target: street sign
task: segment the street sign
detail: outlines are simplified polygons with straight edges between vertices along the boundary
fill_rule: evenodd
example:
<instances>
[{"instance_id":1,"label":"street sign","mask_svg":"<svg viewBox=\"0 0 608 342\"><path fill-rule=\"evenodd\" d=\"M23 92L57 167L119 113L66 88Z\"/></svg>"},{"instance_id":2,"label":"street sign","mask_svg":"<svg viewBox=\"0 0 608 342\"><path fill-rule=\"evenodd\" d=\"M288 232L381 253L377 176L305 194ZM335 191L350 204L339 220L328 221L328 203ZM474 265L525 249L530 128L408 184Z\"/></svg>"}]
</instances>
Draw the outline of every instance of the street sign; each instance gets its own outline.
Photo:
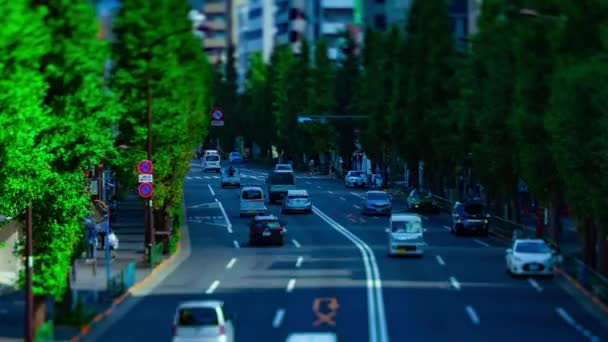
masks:
<instances>
[{"instance_id":1,"label":"street sign","mask_svg":"<svg viewBox=\"0 0 608 342\"><path fill-rule=\"evenodd\" d=\"M139 183L152 183L153 181L153 175L151 174L140 174L139 177Z\"/></svg>"},{"instance_id":2,"label":"street sign","mask_svg":"<svg viewBox=\"0 0 608 342\"><path fill-rule=\"evenodd\" d=\"M152 196L153 190L153 185L150 183L141 183L138 188L139 195L144 198L148 198Z\"/></svg>"},{"instance_id":3,"label":"street sign","mask_svg":"<svg viewBox=\"0 0 608 342\"><path fill-rule=\"evenodd\" d=\"M152 174L153 170L153 165L151 161L147 160L143 160L138 163L138 172L141 174Z\"/></svg>"},{"instance_id":4,"label":"street sign","mask_svg":"<svg viewBox=\"0 0 608 342\"><path fill-rule=\"evenodd\" d=\"M216 108L212 110L212 118L211 125L214 126L224 126L224 114L222 110L218 108Z\"/></svg>"}]
</instances>

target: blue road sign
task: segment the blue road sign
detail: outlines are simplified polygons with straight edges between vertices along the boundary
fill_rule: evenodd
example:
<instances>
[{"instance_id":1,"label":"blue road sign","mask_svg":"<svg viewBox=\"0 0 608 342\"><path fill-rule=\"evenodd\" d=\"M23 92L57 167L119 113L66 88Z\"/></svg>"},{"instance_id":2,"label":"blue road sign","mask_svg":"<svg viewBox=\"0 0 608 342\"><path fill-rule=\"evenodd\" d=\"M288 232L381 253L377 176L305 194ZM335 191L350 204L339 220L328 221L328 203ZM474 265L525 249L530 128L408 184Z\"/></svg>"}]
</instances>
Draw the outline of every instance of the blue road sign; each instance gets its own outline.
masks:
<instances>
[{"instance_id":1,"label":"blue road sign","mask_svg":"<svg viewBox=\"0 0 608 342\"><path fill-rule=\"evenodd\" d=\"M141 183L138 188L139 195L142 197L147 198L152 196L153 190L153 185L150 183Z\"/></svg>"}]
</instances>

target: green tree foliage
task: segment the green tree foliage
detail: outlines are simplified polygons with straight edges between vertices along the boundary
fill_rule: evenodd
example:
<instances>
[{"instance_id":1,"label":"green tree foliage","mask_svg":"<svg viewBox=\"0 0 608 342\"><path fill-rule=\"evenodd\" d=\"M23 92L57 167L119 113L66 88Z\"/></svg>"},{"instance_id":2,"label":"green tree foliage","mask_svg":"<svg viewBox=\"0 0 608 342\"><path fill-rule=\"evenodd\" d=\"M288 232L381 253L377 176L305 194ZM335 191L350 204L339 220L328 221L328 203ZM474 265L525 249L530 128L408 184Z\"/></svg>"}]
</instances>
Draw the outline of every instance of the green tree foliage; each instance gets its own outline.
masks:
<instances>
[{"instance_id":1,"label":"green tree foliage","mask_svg":"<svg viewBox=\"0 0 608 342\"><path fill-rule=\"evenodd\" d=\"M225 64L223 72L217 70L214 75L213 99L214 103L214 107L221 108L224 114L225 120L224 126L211 129L214 137L218 137L223 148L232 150L234 143L234 139L238 134L246 129L243 120L239 120L242 114L238 113L239 107L239 100L237 92L237 75L234 54L234 48L231 44L227 50L227 60Z\"/></svg>"},{"instance_id":2,"label":"green tree foliage","mask_svg":"<svg viewBox=\"0 0 608 342\"><path fill-rule=\"evenodd\" d=\"M294 141L294 132L293 128L297 123L294 110L295 105L292 101L296 102L298 100L290 97L294 86L290 83L298 81L290 77L296 74L297 68L295 68L297 62L294 57L289 46L279 48L276 53L275 76L271 85L273 92L273 110L279 150L284 152L288 155L292 154L294 146L290 144Z\"/></svg>"},{"instance_id":3,"label":"green tree foliage","mask_svg":"<svg viewBox=\"0 0 608 342\"><path fill-rule=\"evenodd\" d=\"M188 12L186 4L177 2L133 0L123 4L114 24L116 39L113 49L115 65L111 87L126 106L126 113L120 123L120 135L117 142L132 147L121 153L121 158L117 161L125 184L135 184L136 176L134 168L138 161L145 158L147 77L149 77L152 102L152 140L155 183L154 202L159 228L166 224L173 207L179 204L184 176L188 171L193 149L204 139L209 123L209 113L212 104L211 100L212 70L206 58L201 52L201 42L191 34L191 24L183 14Z\"/></svg>"},{"instance_id":4,"label":"green tree foliage","mask_svg":"<svg viewBox=\"0 0 608 342\"><path fill-rule=\"evenodd\" d=\"M342 43L340 47L339 58L336 69L335 96L336 100L333 114L342 115L358 115L357 111L357 102L355 99L358 87L357 83L360 75L360 66L359 49L358 44L349 32L344 32L341 37ZM360 121L356 123L348 119L342 119L335 122L334 126L337 132L340 132L337 145L339 153L343 156L345 160L349 160L349 153L353 150L355 137L354 128L361 128Z\"/></svg>"},{"instance_id":5,"label":"green tree foliage","mask_svg":"<svg viewBox=\"0 0 608 342\"><path fill-rule=\"evenodd\" d=\"M271 71L265 63L260 53L256 53L249 56L249 73L247 78L245 99L244 102L250 104L239 113L239 117L245 119L248 129L244 130L243 133L250 144L254 142L259 145L264 157L267 157L272 144L276 137L275 122L273 111L273 96L271 83L269 80L271 76ZM250 129L253 127L257 129Z\"/></svg>"}]
</instances>

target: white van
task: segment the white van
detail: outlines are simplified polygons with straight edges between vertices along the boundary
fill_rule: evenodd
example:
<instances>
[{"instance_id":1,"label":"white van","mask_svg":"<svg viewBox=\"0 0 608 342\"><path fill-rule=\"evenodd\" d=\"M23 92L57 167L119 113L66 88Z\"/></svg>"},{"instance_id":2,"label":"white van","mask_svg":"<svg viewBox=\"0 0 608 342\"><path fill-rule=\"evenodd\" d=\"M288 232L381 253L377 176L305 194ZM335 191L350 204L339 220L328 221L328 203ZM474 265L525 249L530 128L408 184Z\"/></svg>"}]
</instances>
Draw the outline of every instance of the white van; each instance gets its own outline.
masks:
<instances>
[{"instance_id":1,"label":"white van","mask_svg":"<svg viewBox=\"0 0 608 342\"><path fill-rule=\"evenodd\" d=\"M240 194L238 195L240 202L239 211L240 217L262 215L264 215L267 209L265 203L265 197L262 188L258 186L247 186L241 188Z\"/></svg>"},{"instance_id":2,"label":"white van","mask_svg":"<svg viewBox=\"0 0 608 342\"><path fill-rule=\"evenodd\" d=\"M424 239L424 232L427 230L423 228L422 219L419 215L413 214L403 214L392 214L389 223L389 227L387 230L389 240L388 247L388 253L390 256L395 255L417 255L422 256L427 245Z\"/></svg>"},{"instance_id":3,"label":"white van","mask_svg":"<svg viewBox=\"0 0 608 342\"><path fill-rule=\"evenodd\" d=\"M221 171L221 164L220 166L221 159L219 154L207 154L203 157L202 166L202 172L206 172L210 171L219 172Z\"/></svg>"}]
</instances>

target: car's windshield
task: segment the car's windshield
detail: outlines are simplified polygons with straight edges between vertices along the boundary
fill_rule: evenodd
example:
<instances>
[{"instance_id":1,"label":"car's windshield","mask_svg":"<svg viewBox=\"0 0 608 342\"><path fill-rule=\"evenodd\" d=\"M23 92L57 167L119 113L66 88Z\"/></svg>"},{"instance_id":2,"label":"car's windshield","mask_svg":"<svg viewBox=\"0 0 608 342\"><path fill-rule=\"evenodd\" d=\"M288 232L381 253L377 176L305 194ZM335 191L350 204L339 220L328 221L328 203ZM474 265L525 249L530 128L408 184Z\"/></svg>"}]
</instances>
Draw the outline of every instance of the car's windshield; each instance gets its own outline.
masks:
<instances>
[{"instance_id":1,"label":"car's windshield","mask_svg":"<svg viewBox=\"0 0 608 342\"><path fill-rule=\"evenodd\" d=\"M217 155L210 155L205 158L206 161L219 161L219 156Z\"/></svg>"},{"instance_id":2,"label":"car's windshield","mask_svg":"<svg viewBox=\"0 0 608 342\"><path fill-rule=\"evenodd\" d=\"M363 174L363 172L354 171L350 171L348 174L348 176L353 177L361 177Z\"/></svg>"},{"instance_id":3,"label":"car's windshield","mask_svg":"<svg viewBox=\"0 0 608 342\"><path fill-rule=\"evenodd\" d=\"M178 314L178 326L188 327L211 326L215 326L219 324L217 314L215 308L181 308Z\"/></svg>"},{"instance_id":4,"label":"car's windshield","mask_svg":"<svg viewBox=\"0 0 608 342\"><path fill-rule=\"evenodd\" d=\"M262 192L259 190L246 190L242 192L242 199L247 200L258 200L263 198Z\"/></svg>"},{"instance_id":5,"label":"car's windshield","mask_svg":"<svg viewBox=\"0 0 608 342\"><path fill-rule=\"evenodd\" d=\"M276 170L290 170L292 169L290 165L277 165L276 168Z\"/></svg>"},{"instance_id":6,"label":"car's windshield","mask_svg":"<svg viewBox=\"0 0 608 342\"><path fill-rule=\"evenodd\" d=\"M422 231L422 225L420 221L404 221L406 222L400 221L392 222L392 232L401 233L421 233Z\"/></svg>"},{"instance_id":7,"label":"car's windshield","mask_svg":"<svg viewBox=\"0 0 608 342\"><path fill-rule=\"evenodd\" d=\"M550 253L551 249L543 242L518 242L515 248L515 252L522 253L526 253L541 254Z\"/></svg>"},{"instance_id":8,"label":"car's windshield","mask_svg":"<svg viewBox=\"0 0 608 342\"><path fill-rule=\"evenodd\" d=\"M385 193L368 193L367 196L368 200L376 201L388 201L389 199L388 195Z\"/></svg>"},{"instance_id":9,"label":"car's windshield","mask_svg":"<svg viewBox=\"0 0 608 342\"><path fill-rule=\"evenodd\" d=\"M469 203L464 206L464 209L466 213L476 215L480 215L484 213L484 207L482 204L476 203Z\"/></svg>"},{"instance_id":10,"label":"car's windshield","mask_svg":"<svg viewBox=\"0 0 608 342\"><path fill-rule=\"evenodd\" d=\"M273 173L269 178L269 183L272 184L280 184L295 185L295 178L293 174L291 173Z\"/></svg>"},{"instance_id":11,"label":"car's windshield","mask_svg":"<svg viewBox=\"0 0 608 342\"><path fill-rule=\"evenodd\" d=\"M267 227L272 229L273 228L278 228L282 226L278 220L265 220L267 221L263 221L263 225Z\"/></svg>"},{"instance_id":12,"label":"car's windshield","mask_svg":"<svg viewBox=\"0 0 608 342\"><path fill-rule=\"evenodd\" d=\"M240 157L240 153L236 152L234 152L230 154L232 155L230 156L235 157Z\"/></svg>"}]
</instances>

